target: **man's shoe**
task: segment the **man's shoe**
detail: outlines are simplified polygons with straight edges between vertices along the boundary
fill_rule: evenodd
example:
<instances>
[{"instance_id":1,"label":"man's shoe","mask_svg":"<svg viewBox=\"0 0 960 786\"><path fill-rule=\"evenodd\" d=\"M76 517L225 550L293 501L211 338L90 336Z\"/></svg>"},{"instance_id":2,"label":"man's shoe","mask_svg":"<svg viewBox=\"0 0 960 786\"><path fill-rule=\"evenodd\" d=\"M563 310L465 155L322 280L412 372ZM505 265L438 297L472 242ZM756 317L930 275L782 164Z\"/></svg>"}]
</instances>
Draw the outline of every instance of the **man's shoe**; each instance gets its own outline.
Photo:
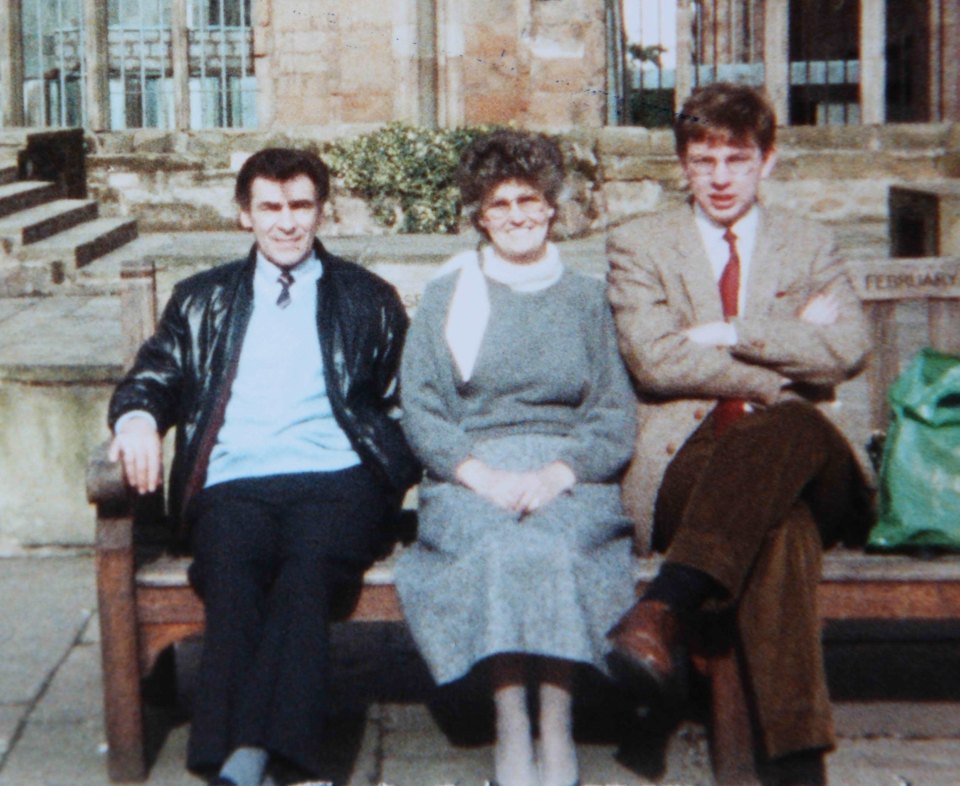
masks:
<instances>
[{"instance_id":1,"label":"man's shoe","mask_svg":"<svg viewBox=\"0 0 960 786\"><path fill-rule=\"evenodd\" d=\"M767 764L767 776L763 782L771 782L779 786L827 786L827 774L823 751L817 750L810 750L788 755Z\"/></svg>"},{"instance_id":2,"label":"man's shoe","mask_svg":"<svg viewBox=\"0 0 960 786\"><path fill-rule=\"evenodd\" d=\"M678 615L668 604L657 600L639 600L606 635L612 644L612 651L608 657L608 662L615 677L624 681L642 693L652 689L661 694L675 694L680 692L682 651L682 625Z\"/></svg>"}]
</instances>

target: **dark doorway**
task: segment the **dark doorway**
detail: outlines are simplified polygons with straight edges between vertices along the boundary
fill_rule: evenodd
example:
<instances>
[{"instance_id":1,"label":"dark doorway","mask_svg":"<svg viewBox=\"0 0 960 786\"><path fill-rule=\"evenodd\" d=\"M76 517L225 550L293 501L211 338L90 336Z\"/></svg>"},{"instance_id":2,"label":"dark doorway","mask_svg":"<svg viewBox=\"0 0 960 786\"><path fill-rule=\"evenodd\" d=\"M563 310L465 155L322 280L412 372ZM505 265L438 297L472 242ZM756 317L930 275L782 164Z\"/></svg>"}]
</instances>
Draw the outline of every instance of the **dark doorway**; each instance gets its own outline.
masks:
<instances>
[{"instance_id":1,"label":"dark doorway","mask_svg":"<svg viewBox=\"0 0 960 786\"><path fill-rule=\"evenodd\" d=\"M887 6L886 77L886 117L888 122L926 122L931 119L930 90L930 0L888 0Z\"/></svg>"}]
</instances>

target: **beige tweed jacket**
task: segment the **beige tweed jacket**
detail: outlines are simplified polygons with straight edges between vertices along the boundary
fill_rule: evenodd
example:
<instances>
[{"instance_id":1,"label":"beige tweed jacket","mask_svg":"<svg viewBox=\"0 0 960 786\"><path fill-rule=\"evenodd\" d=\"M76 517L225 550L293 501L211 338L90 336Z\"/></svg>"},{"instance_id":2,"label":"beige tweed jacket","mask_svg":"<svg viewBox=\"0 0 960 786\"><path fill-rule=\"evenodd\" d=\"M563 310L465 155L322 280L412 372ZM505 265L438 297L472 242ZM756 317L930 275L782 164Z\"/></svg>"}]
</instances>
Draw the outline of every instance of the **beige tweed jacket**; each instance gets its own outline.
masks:
<instances>
[{"instance_id":1,"label":"beige tweed jacket","mask_svg":"<svg viewBox=\"0 0 960 786\"><path fill-rule=\"evenodd\" d=\"M821 225L763 209L750 268L744 316L733 319L739 342L733 347L706 347L686 339L681 332L695 325L723 319L718 289L689 205L665 213L641 217L610 232L607 242L609 295L618 331L620 349L639 393L638 430L635 454L624 480L624 504L636 527L636 551L649 552L654 503L659 485L673 456L721 397L740 397L766 406L788 397L802 396L818 403L831 401L835 385L854 376L865 363L869 342L862 309L835 248L831 232ZM822 327L801 321L797 314L812 296L825 290L834 293L841 307L837 323Z\"/></svg>"}]
</instances>

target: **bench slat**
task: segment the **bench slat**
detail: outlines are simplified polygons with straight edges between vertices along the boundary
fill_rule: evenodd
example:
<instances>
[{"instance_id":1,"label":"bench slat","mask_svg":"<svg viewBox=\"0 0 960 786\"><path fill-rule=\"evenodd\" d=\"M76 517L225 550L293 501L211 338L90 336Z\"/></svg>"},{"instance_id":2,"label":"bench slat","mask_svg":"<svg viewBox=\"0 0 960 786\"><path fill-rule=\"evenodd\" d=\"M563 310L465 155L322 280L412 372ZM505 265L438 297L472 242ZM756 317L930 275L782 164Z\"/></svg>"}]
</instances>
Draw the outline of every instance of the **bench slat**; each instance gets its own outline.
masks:
<instances>
[{"instance_id":1,"label":"bench slat","mask_svg":"<svg viewBox=\"0 0 960 786\"><path fill-rule=\"evenodd\" d=\"M821 582L819 589L820 615L823 620L904 620L946 621L960 619L960 580L954 579L948 582L933 580L921 583L913 582L906 583L881 581Z\"/></svg>"},{"instance_id":2,"label":"bench slat","mask_svg":"<svg viewBox=\"0 0 960 786\"><path fill-rule=\"evenodd\" d=\"M821 617L832 620L897 618L934 619L960 619L960 556L945 556L926 560L904 555L881 555L837 550L825 554L823 576L820 587ZM166 624L176 622L203 624L203 605L189 587L186 573L190 558L162 557L142 568L137 575L139 612L142 620L149 624ZM397 556L396 552L369 569L364 577L364 588L350 619L357 621L402 621L402 614L393 583L393 568ZM642 585L652 580L663 559L655 556L636 560L634 580Z\"/></svg>"}]
</instances>

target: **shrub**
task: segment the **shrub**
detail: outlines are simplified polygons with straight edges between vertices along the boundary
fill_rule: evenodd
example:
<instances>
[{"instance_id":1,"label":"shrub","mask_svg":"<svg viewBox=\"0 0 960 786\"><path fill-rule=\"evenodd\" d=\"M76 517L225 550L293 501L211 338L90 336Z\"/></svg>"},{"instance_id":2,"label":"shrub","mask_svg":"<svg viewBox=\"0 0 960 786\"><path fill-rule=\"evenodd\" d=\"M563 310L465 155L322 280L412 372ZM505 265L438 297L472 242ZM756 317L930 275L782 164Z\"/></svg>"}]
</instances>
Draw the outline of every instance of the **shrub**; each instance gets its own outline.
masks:
<instances>
[{"instance_id":1,"label":"shrub","mask_svg":"<svg viewBox=\"0 0 960 786\"><path fill-rule=\"evenodd\" d=\"M378 222L404 233L452 233L458 230L460 208L454 175L461 151L475 137L489 131L490 127L443 130L409 126L401 123L391 123L375 131L355 138L335 142L323 154L332 171L350 191L366 200Z\"/></svg>"}]
</instances>

